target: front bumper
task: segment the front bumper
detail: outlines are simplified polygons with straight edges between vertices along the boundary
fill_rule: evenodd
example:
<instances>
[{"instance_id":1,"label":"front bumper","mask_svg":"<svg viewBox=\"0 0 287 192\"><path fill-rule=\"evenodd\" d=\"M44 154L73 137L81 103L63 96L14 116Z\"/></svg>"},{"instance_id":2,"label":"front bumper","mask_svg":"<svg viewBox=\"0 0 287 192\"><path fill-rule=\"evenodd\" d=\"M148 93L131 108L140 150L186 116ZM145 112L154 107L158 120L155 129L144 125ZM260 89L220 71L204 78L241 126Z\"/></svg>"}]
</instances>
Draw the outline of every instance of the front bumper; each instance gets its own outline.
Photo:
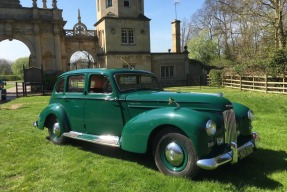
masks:
<instances>
[{"instance_id":1,"label":"front bumper","mask_svg":"<svg viewBox=\"0 0 287 192\"><path fill-rule=\"evenodd\" d=\"M230 162L231 163L237 163L238 159L241 159L253 153L257 146L258 140L259 142L259 137L258 133L254 132L253 134L252 132L253 138L254 139L252 139L243 145L238 148L236 143L231 143L231 151L213 158L207 159L202 159L197 161L197 166L198 166L203 169L210 170L216 169L218 167L222 165Z\"/></svg>"}]
</instances>

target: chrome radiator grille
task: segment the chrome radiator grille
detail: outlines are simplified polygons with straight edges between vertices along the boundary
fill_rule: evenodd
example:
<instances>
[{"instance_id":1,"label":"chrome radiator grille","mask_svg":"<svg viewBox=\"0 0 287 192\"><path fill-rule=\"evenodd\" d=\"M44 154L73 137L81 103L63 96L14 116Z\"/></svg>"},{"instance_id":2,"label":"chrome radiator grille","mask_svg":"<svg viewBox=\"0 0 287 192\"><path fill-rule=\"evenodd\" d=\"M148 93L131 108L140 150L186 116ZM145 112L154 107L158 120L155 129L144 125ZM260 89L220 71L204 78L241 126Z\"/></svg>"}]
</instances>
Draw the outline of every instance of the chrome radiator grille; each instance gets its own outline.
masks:
<instances>
[{"instance_id":1,"label":"chrome radiator grille","mask_svg":"<svg viewBox=\"0 0 287 192\"><path fill-rule=\"evenodd\" d=\"M237 142L237 138L236 121L235 114L233 110L234 109L230 109L223 112L224 125L225 129L225 143L230 144L232 142L238 143Z\"/></svg>"}]
</instances>

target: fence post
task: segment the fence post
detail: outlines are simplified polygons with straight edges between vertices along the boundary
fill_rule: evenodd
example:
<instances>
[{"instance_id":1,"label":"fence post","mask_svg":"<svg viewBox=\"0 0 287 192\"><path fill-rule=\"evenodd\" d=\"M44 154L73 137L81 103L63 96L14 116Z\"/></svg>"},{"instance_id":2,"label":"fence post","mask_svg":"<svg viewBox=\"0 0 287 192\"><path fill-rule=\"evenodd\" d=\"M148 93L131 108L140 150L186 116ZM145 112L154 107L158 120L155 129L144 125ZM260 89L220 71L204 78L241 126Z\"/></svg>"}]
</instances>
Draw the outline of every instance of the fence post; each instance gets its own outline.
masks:
<instances>
[{"instance_id":1,"label":"fence post","mask_svg":"<svg viewBox=\"0 0 287 192\"><path fill-rule=\"evenodd\" d=\"M23 96L27 96L27 92L26 87L27 89L26 85L25 81L24 83L23 81L22 84Z\"/></svg>"},{"instance_id":2,"label":"fence post","mask_svg":"<svg viewBox=\"0 0 287 192\"><path fill-rule=\"evenodd\" d=\"M243 76L239 75L240 79L240 90L242 90L242 77Z\"/></svg>"},{"instance_id":3,"label":"fence post","mask_svg":"<svg viewBox=\"0 0 287 192\"><path fill-rule=\"evenodd\" d=\"M16 96L18 99L18 82L16 82Z\"/></svg>"},{"instance_id":4,"label":"fence post","mask_svg":"<svg viewBox=\"0 0 287 192\"><path fill-rule=\"evenodd\" d=\"M254 91L255 87L254 89L255 84L255 80L254 75L252 75L253 81L253 87L252 87Z\"/></svg>"},{"instance_id":5,"label":"fence post","mask_svg":"<svg viewBox=\"0 0 287 192\"><path fill-rule=\"evenodd\" d=\"M285 91L285 73L283 73L283 94Z\"/></svg>"},{"instance_id":6,"label":"fence post","mask_svg":"<svg viewBox=\"0 0 287 192\"><path fill-rule=\"evenodd\" d=\"M268 75L266 73L265 78L265 91L267 94L268 90Z\"/></svg>"}]
</instances>

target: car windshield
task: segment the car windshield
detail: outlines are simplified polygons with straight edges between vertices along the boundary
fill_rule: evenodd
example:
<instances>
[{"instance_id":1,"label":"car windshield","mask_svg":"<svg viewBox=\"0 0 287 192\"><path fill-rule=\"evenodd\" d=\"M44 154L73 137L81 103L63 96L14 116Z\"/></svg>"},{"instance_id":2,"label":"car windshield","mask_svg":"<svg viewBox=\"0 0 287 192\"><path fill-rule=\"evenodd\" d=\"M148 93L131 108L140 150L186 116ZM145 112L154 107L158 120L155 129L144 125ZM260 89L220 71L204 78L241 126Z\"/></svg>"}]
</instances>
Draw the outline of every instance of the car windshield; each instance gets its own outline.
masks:
<instances>
[{"instance_id":1,"label":"car windshield","mask_svg":"<svg viewBox=\"0 0 287 192\"><path fill-rule=\"evenodd\" d=\"M148 74L136 74L132 73L134 74L119 74L115 75L115 77L119 90L125 92L125 91L138 90L162 90L162 88L158 80L154 75Z\"/></svg>"}]
</instances>

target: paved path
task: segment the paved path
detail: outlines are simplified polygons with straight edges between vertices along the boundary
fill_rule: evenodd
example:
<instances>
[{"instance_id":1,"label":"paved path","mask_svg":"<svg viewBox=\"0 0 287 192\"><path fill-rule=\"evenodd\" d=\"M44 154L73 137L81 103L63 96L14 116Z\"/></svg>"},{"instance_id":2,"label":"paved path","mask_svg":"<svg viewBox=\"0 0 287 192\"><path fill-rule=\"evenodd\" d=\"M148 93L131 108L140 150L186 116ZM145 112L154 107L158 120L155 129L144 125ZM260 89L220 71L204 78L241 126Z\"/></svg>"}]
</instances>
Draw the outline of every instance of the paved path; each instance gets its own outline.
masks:
<instances>
[{"instance_id":1,"label":"paved path","mask_svg":"<svg viewBox=\"0 0 287 192\"><path fill-rule=\"evenodd\" d=\"M7 96L6 101L0 101L3 103L10 101L17 98L16 95L16 87L12 87L12 88L7 89Z\"/></svg>"}]
</instances>

